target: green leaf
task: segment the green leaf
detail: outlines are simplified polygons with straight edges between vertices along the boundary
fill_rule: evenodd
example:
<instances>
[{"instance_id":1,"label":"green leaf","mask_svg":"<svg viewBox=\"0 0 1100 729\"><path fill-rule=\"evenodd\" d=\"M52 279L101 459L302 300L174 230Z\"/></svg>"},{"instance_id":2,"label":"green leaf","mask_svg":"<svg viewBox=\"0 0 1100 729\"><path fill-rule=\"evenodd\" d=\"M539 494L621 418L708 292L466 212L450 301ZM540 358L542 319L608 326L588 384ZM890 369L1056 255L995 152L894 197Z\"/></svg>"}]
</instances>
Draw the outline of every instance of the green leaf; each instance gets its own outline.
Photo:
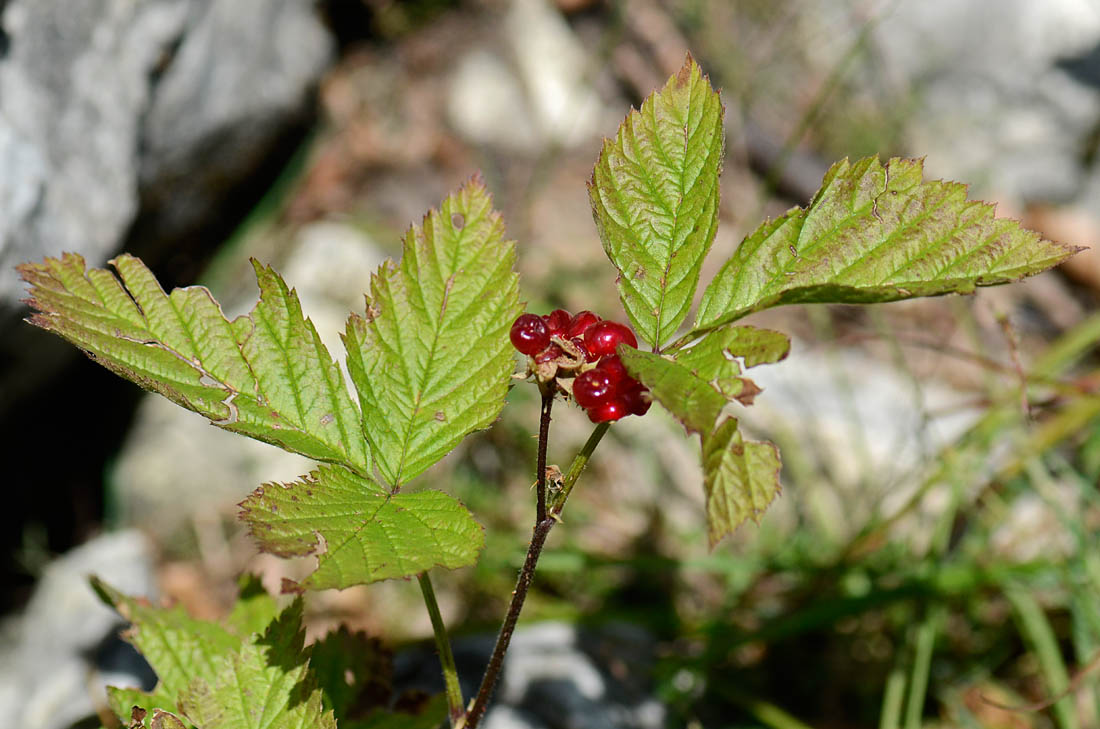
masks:
<instances>
[{"instance_id":1,"label":"green leaf","mask_svg":"<svg viewBox=\"0 0 1100 729\"><path fill-rule=\"evenodd\" d=\"M132 717L134 710L144 711L143 726L152 728L152 720L159 712L178 713L175 699L156 691L149 693L136 689L107 686L108 707L119 717ZM168 729L170 723L166 724L164 718L161 725Z\"/></svg>"},{"instance_id":2,"label":"green leaf","mask_svg":"<svg viewBox=\"0 0 1100 729\"><path fill-rule=\"evenodd\" d=\"M876 157L852 163L844 159L829 170L820 189L806 209L795 208L776 220L768 221L746 238L704 292L694 328L711 329L767 307L796 303L869 303L954 293L970 293L977 287L1007 283L1045 270L1068 258L1078 249L1043 239L1012 220L995 218L992 204L966 200L967 187L959 183L923 180L923 161L893 158L884 167Z\"/></svg>"},{"instance_id":3,"label":"green leaf","mask_svg":"<svg viewBox=\"0 0 1100 729\"><path fill-rule=\"evenodd\" d=\"M228 322L208 290L199 286L177 289L166 295L149 270L137 259L126 254L111 261L119 276L103 269L86 270L83 257L67 253L61 258L19 266L20 275L31 285L29 304L38 311L29 321L64 337L112 371L209 418L214 424L319 460L346 463L365 472L369 471L368 447L358 425L358 414L345 387L339 368L331 359L311 322L303 317L298 298L274 271L254 262L262 298L250 314Z\"/></svg>"},{"instance_id":4,"label":"green leaf","mask_svg":"<svg viewBox=\"0 0 1100 729\"><path fill-rule=\"evenodd\" d=\"M238 598L226 620L227 628L240 637L247 638L266 629L279 613L277 601L265 590L259 577L250 573L240 577L238 581Z\"/></svg>"},{"instance_id":5,"label":"green leaf","mask_svg":"<svg viewBox=\"0 0 1100 729\"><path fill-rule=\"evenodd\" d=\"M341 729L438 729L444 726L448 711L445 694L439 694L432 697L421 707L415 712L402 712L379 711L373 713L364 720L350 723L346 728L342 722Z\"/></svg>"},{"instance_id":6,"label":"green leaf","mask_svg":"<svg viewBox=\"0 0 1100 729\"><path fill-rule=\"evenodd\" d=\"M233 729L336 729L336 722L331 711L323 710L321 694L308 671L309 652L304 647L304 632L301 627L302 602L296 599L255 641L244 644L238 652L221 657L214 676L196 676L180 697L180 707L189 719L199 726Z\"/></svg>"},{"instance_id":7,"label":"green leaf","mask_svg":"<svg viewBox=\"0 0 1100 729\"><path fill-rule=\"evenodd\" d=\"M723 393L683 365L659 355L639 351L623 345L618 348L618 353L629 373L648 387L653 397L667 409L690 431L700 434L709 541L712 547L747 519L757 520L779 492L779 456L774 444L743 440L736 419L724 415L723 410L728 401ZM778 348L772 348L773 356L779 352Z\"/></svg>"},{"instance_id":8,"label":"green leaf","mask_svg":"<svg viewBox=\"0 0 1100 729\"><path fill-rule=\"evenodd\" d=\"M698 282L701 265L714 239L718 221L719 178L724 152L723 107L718 95L690 55L681 70L622 122L615 140L606 140L588 188L594 215L606 253L619 272L618 285L621 301L639 337L657 350L674 333L687 316Z\"/></svg>"},{"instance_id":9,"label":"green leaf","mask_svg":"<svg viewBox=\"0 0 1100 729\"><path fill-rule=\"evenodd\" d=\"M128 597L94 577L91 584L101 598L133 624L126 637L142 654L160 679L152 695L130 690L115 689L110 695L112 707L119 716L129 716L131 706L137 705L151 712L155 707L178 714L177 699L194 677L212 678L217 674L222 657L241 650L242 640L219 624L192 619L180 607L156 608L143 599Z\"/></svg>"},{"instance_id":10,"label":"green leaf","mask_svg":"<svg viewBox=\"0 0 1100 729\"><path fill-rule=\"evenodd\" d=\"M143 599L130 598L94 577L92 583L98 594L133 624L127 636L149 662L160 679L152 695L130 689L110 689L111 708L121 717L129 717L134 705L152 715L151 728L160 715L162 729L173 729L173 719L159 714L157 709L184 717L195 726L231 729L282 729L337 726L331 712L323 710L321 694L308 671L309 651L304 649L301 622L302 601L297 600L244 641L221 624L192 619L179 608L156 608ZM256 593L257 579L242 581L244 606L234 609L229 624L254 626L270 605Z\"/></svg>"},{"instance_id":11,"label":"green leaf","mask_svg":"<svg viewBox=\"0 0 1100 729\"><path fill-rule=\"evenodd\" d=\"M474 178L425 216L422 226L407 231L400 265L387 262L372 279L366 317L352 315L345 335L349 373L359 392L365 431L383 478L395 488L419 474L452 450L469 432L489 426L502 409L515 361L507 331L519 312L517 275L513 272L515 243L504 239L503 225L480 178Z\"/></svg>"},{"instance_id":12,"label":"green leaf","mask_svg":"<svg viewBox=\"0 0 1100 729\"><path fill-rule=\"evenodd\" d=\"M757 521L780 491L780 459L776 447L769 442L744 441L735 419L729 418L720 425L717 430L702 437L702 455L709 545L713 547L748 519Z\"/></svg>"},{"instance_id":13,"label":"green leaf","mask_svg":"<svg viewBox=\"0 0 1100 729\"><path fill-rule=\"evenodd\" d=\"M675 360L690 370L692 374L712 384L729 399L739 399L745 404L751 404L751 399L761 390L750 380L740 377L742 360L746 368L766 363L773 363L785 358L789 352L790 341L787 336L779 332L747 326L723 327L710 333L688 349L675 353Z\"/></svg>"},{"instance_id":14,"label":"green leaf","mask_svg":"<svg viewBox=\"0 0 1100 729\"><path fill-rule=\"evenodd\" d=\"M301 585L311 589L339 588L419 574L434 566L455 568L474 564L484 543L483 530L459 501L441 492L394 493L341 467L325 466L292 484L264 484L242 503L242 516L263 550L282 556L318 555L318 566Z\"/></svg>"},{"instance_id":15,"label":"green leaf","mask_svg":"<svg viewBox=\"0 0 1100 729\"><path fill-rule=\"evenodd\" d=\"M648 387L652 396L681 422L689 431L704 434L712 432L728 399L707 381L693 374L688 368L661 355L640 351L623 345L618 348L619 356L630 374Z\"/></svg>"}]
</instances>

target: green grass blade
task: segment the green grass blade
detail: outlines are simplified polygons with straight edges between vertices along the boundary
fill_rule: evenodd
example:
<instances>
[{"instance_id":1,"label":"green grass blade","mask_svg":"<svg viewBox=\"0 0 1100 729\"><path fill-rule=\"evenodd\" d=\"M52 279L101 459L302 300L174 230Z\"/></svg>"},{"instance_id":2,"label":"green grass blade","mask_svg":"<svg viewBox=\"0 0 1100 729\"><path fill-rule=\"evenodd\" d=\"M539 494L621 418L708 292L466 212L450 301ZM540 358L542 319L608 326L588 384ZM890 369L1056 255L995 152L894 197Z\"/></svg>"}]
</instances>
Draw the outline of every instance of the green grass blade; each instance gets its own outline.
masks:
<instances>
[{"instance_id":1,"label":"green grass blade","mask_svg":"<svg viewBox=\"0 0 1100 729\"><path fill-rule=\"evenodd\" d=\"M1059 648L1055 633L1039 603L1021 584L1010 584L1005 586L1004 593L1014 610L1021 633L1029 647L1037 658L1047 690L1053 698L1065 691L1069 685L1069 676ZM1057 725L1061 729L1079 729L1072 696L1063 696L1052 707Z\"/></svg>"}]
</instances>

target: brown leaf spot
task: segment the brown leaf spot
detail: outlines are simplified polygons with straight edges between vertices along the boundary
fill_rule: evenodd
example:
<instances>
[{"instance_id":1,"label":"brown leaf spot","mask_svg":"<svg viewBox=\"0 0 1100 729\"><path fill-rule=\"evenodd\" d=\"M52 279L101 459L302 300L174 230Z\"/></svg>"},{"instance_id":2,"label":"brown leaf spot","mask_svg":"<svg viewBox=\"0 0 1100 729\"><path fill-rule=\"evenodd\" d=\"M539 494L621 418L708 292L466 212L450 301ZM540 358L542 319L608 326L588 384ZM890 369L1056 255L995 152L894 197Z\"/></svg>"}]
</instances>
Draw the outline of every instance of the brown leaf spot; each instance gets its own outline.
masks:
<instances>
[{"instance_id":1,"label":"brown leaf spot","mask_svg":"<svg viewBox=\"0 0 1100 729\"><path fill-rule=\"evenodd\" d=\"M327 413L320 418L320 425L325 426L331 424L335 419L332 413Z\"/></svg>"},{"instance_id":2,"label":"brown leaf spot","mask_svg":"<svg viewBox=\"0 0 1100 729\"><path fill-rule=\"evenodd\" d=\"M305 590L300 584L288 578L284 577L282 580L280 590L282 594L293 594L300 595L304 594Z\"/></svg>"},{"instance_id":3,"label":"brown leaf spot","mask_svg":"<svg viewBox=\"0 0 1100 729\"><path fill-rule=\"evenodd\" d=\"M743 405L750 406L753 404L755 397L763 390L754 381L748 378L741 378L743 385L739 394L734 398Z\"/></svg>"},{"instance_id":4,"label":"brown leaf spot","mask_svg":"<svg viewBox=\"0 0 1100 729\"><path fill-rule=\"evenodd\" d=\"M447 422L446 414L441 411L437 411L433 414L436 421L443 422Z\"/></svg>"},{"instance_id":5,"label":"brown leaf spot","mask_svg":"<svg viewBox=\"0 0 1100 729\"><path fill-rule=\"evenodd\" d=\"M451 221L452 225L456 230L460 230L464 227L465 223L465 219L463 214L459 213L453 213L451 216Z\"/></svg>"},{"instance_id":6,"label":"brown leaf spot","mask_svg":"<svg viewBox=\"0 0 1100 729\"><path fill-rule=\"evenodd\" d=\"M144 720L147 714L146 710L137 706L132 707L130 722L127 729L141 729L144 725Z\"/></svg>"}]
</instances>

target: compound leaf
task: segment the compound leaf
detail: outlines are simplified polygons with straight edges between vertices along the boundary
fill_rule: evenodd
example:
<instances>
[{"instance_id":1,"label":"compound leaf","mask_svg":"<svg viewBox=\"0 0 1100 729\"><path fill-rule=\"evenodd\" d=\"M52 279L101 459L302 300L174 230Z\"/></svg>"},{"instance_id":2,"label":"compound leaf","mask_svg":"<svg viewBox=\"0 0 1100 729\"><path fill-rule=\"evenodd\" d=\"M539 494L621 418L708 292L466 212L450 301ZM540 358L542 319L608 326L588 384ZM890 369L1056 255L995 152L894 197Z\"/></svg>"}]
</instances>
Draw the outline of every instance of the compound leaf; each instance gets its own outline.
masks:
<instances>
[{"instance_id":1,"label":"compound leaf","mask_svg":"<svg viewBox=\"0 0 1100 729\"><path fill-rule=\"evenodd\" d=\"M711 432L728 401L725 396L705 380L695 375L686 367L661 355L640 351L622 344L618 349L619 356L630 374L648 387L653 398L659 402L682 423L687 430L702 434Z\"/></svg>"},{"instance_id":2,"label":"compound leaf","mask_svg":"<svg viewBox=\"0 0 1100 729\"><path fill-rule=\"evenodd\" d=\"M311 322L303 316L297 296L274 271L254 261L261 297L251 314L228 321L207 289L200 287L177 288L167 295L139 259L125 254L111 261L118 275L104 269L86 270L83 257L67 253L60 259L47 258L41 263L20 265L20 273L31 286L28 303L37 310L29 322L65 337L107 368L210 419L214 424L319 460L346 463L365 472L370 469L367 445L358 425L358 414L345 387L339 368L331 359Z\"/></svg>"},{"instance_id":3,"label":"compound leaf","mask_svg":"<svg viewBox=\"0 0 1100 729\"><path fill-rule=\"evenodd\" d=\"M676 361L686 367L697 377L711 383L728 398L740 399L744 404L751 404L751 398L760 391L752 381L741 377L741 362L747 368L767 363L773 363L785 358L789 352L790 340L786 335L776 331L746 326L732 326L712 331L690 347L675 354Z\"/></svg>"},{"instance_id":4,"label":"compound leaf","mask_svg":"<svg viewBox=\"0 0 1100 729\"><path fill-rule=\"evenodd\" d=\"M321 693L308 669L309 651L304 649L304 632L301 626L302 602L296 599L256 640L244 643L239 651L221 657L214 676L195 676L180 697L180 706L185 715L198 726L238 729L337 729L332 711L323 709Z\"/></svg>"},{"instance_id":5,"label":"compound leaf","mask_svg":"<svg viewBox=\"0 0 1100 729\"><path fill-rule=\"evenodd\" d=\"M132 706L137 705L150 712L158 708L178 714L177 699L194 677L213 678L218 672L222 656L240 651L242 639L219 624L192 619L180 606L169 608L154 607L145 600L128 597L94 577L91 584L103 601L112 606L133 625L125 636L142 654L156 673L159 679L152 695L130 689L113 689L110 693L112 708L119 716L129 717Z\"/></svg>"},{"instance_id":6,"label":"compound leaf","mask_svg":"<svg viewBox=\"0 0 1100 729\"><path fill-rule=\"evenodd\" d=\"M744 240L704 292L694 328L711 329L763 308L792 303L868 303L973 291L975 287L1007 283L1046 270L1072 255L1077 249L1047 240L1012 220L994 217L994 205L967 199L966 185L943 181L923 181L923 161L893 158L885 166L874 156L852 163L844 159L831 168L807 209L795 208L776 220L767 221Z\"/></svg>"},{"instance_id":7,"label":"compound leaf","mask_svg":"<svg viewBox=\"0 0 1100 729\"><path fill-rule=\"evenodd\" d=\"M709 541L712 547L747 519L757 519L779 492L779 456L774 444L744 441L735 418L724 416L723 409L729 400L719 387L694 374L682 364L659 355L638 351L624 345L618 348L618 353L629 373L647 386L653 397L667 409L690 431L700 434Z\"/></svg>"},{"instance_id":8,"label":"compound leaf","mask_svg":"<svg viewBox=\"0 0 1100 729\"><path fill-rule=\"evenodd\" d=\"M749 518L756 522L780 491L780 461L778 451L772 443L744 440L735 419L729 417L713 433L702 435L702 455L709 545L713 547Z\"/></svg>"},{"instance_id":9,"label":"compound leaf","mask_svg":"<svg viewBox=\"0 0 1100 729\"><path fill-rule=\"evenodd\" d=\"M480 178L474 178L425 216L422 226L412 226L404 238L404 251L400 264L386 263L372 279L366 317L352 315L345 334L349 373L359 392L365 430L382 476L395 488L424 471L455 447L467 433L491 425L503 406L514 362L507 331L519 311L514 242L504 239L503 225Z\"/></svg>"},{"instance_id":10,"label":"compound leaf","mask_svg":"<svg viewBox=\"0 0 1100 729\"><path fill-rule=\"evenodd\" d=\"M618 285L621 301L639 337L658 350L687 317L698 282L701 264L714 239L718 221L719 180L724 148L723 109L719 96L690 55L681 70L623 121L614 140L606 140L588 188L594 215L606 253L619 272Z\"/></svg>"},{"instance_id":11,"label":"compound leaf","mask_svg":"<svg viewBox=\"0 0 1100 729\"><path fill-rule=\"evenodd\" d=\"M341 467L324 466L299 481L288 484L264 484L242 503L242 516L263 550L282 556L318 555L318 566L301 586L312 589L338 588L419 574L434 566L453 568L474 564L484 543L484 533L467 509L453 497L438 491L394 493Z\"/></svg>"}]
</instances>

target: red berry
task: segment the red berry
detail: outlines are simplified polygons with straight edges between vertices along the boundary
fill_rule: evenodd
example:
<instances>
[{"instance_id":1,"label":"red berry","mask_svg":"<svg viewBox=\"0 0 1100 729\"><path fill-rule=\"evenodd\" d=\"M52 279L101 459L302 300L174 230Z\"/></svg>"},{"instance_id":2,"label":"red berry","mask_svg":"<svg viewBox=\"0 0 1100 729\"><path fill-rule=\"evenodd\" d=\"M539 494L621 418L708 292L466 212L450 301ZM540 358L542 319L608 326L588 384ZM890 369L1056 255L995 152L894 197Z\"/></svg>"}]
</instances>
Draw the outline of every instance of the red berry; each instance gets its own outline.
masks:
<instances>
[{"instance_id":1,"label":"red berry","mask_svg":"<svg viewBox=\"0 0 1100 729\"><path fill-rule=\"evenodd\" d=\"M649 409L652 403L648 395L648 389L635 380L630 380L635 385L622 393L618 398L623 400L629 412L635 415L644 415Z\"/></svg>"},{"instance_id":2,"label":"red berry","mask_svg":"<svg viewBox=\"0 0 1100 729\"><path fill-rule=\"evenodd\" d=\"M617 355L612 354L604 357L597 363L596 368L605 372L617 383L631 379L625 367Z\"/></svg>"},{"instance_id":3,"label":"red berry","mask_svg":"<svg viewBox=\"0 0 1100 729\"><path fill-rule=\"evenodd\" d=\"M551 335L562 335L567 328L572 318L568 311L561 309L556 309L549 314L542 317Z\"/></svg>"},{"instance_id":4,"label":"red berry","mask_svg":"<svg viewBox=\"0 0 1100 729\"><path fill-rule=\"evenodd\" d=\"M600 321L600 317L591 311L587 310L583 310L572 317L565 335L571 338L577 336L584 336L589 328Z\"/></svg>"},{"instance_id":5,"label":"red berry","mask_svg":"<svg viewBox=\"0 0 1100 729\"><path fill-rule=\"evenodd\" d=\"M615 383L606 373L599 370L593 369L579 375L575 378L573 386L573 395L576 402L584 408L594 408L604 404L615 395Z\"/></svg>"},{"instance_id":6,"label":"red berry","mask_svg":"<svg viewBox=\"0 0 1100 729\"><path fill-rule=\"evenodd\" d=\"M557 344L551 343L544 349L535 355L534 358L536 363L541 364L557 358L563 355L564 353L561 347Z\"/></svg>"},{"instance_id":7,"label":"red berry","mask_svg":"<svg viewBox=\"0 0 1100 729\"><path fill-rule=\"evenodd\" d=\"M618 420L630 413L629 409L625 401L619 397L615 397L599 406L586 410L590 420L595 423Z\"/></svg>"},{"instance_id":8,"label":"red berry","mask_svg":"<svg viewBox=\"0 0 1100 729\"><path fill-rule=\"evenodd\" d=\"M534 355L546 348L550 342L550 334L541 317L535 314L527 313L518 317L513 324L510 331L510 339L514 347L523 354Z\"/></svg>"},{"instance_id":9,"label":"red berry","mask_svg":"<svg viewBox=\"0 0 1100 729\"><path fill-rule=\"evenodd\" d=\"M624 343L633 348L637 348L637 340L633 333L628 327L616 322L605 320L595 324L585 332L584 342L589 352L598 356L614 355L617 344Z\"/></svg>"},{"instance_id":10,"label":"red berry","mask_svg":"<svg viewBox=\"0 0 1100 729\"><path fill-rule=\"evenodd\" d=\"M575 336L570 340L579 350L584 357L586 362L594 362L599 358L588 351L584 342L583 337Z\"/></svg>"}]
</instances>

